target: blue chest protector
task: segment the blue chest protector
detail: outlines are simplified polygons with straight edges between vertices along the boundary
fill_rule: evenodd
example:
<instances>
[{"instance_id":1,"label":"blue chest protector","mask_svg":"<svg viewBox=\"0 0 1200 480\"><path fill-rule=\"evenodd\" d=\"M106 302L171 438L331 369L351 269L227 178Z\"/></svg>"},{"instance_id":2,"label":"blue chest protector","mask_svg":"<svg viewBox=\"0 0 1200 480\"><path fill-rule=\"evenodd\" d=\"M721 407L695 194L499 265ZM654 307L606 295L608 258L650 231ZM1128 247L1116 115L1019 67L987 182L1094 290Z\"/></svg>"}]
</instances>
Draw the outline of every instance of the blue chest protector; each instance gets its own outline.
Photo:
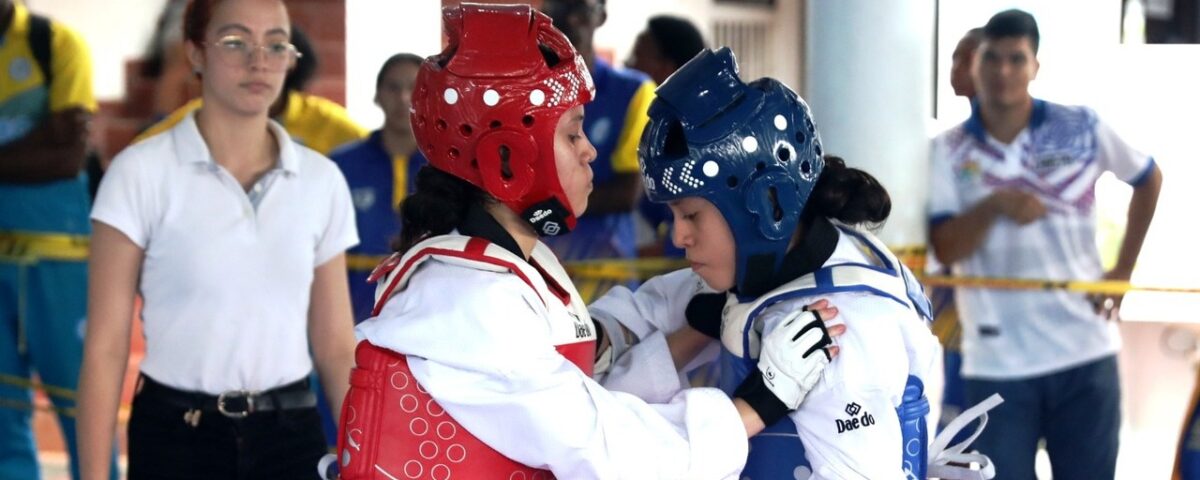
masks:
<instances>
[{"instance_id":1,"label":"blue chest protector","mask_svg":"<svg viewBox=\"0 0 1200 480\"><path fill-rule=\"evenodd\" d=\"M928 324L931 317L931 304L910 270L902 264L871 235L839 226L843 234L855 240L876 259L876 264L846 263L826 266L812 273L796 279L752 301L741 303L731 294L723 314L722 349L719 359L719 388L731 394L752 371L756 373L762 324L756 321L765 309L780 302L801 298L844 292L864 292L897 302L912 310ZM789 418L768 427L750 440L750 454L741 478L758 479L803 478L803 471L812 472L793 420ZM930 411L922 380L914 375L909 375L900 406L897 410L904 443L903 468L908 478L923 480L926 474L928 433L924 416Z\"/></svg>"}]
</instances>

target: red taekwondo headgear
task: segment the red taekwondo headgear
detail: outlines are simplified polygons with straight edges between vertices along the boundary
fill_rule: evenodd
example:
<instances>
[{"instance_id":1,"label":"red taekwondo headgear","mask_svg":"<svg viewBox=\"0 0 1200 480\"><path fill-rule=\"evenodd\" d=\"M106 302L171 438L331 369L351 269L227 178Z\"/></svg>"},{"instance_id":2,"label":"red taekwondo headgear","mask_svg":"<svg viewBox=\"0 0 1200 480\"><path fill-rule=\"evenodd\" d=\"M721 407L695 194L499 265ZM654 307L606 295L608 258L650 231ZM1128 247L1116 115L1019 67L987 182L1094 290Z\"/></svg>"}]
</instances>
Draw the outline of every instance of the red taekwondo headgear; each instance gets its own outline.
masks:
<instances>
[{"instance_id":1,"label":"red taekwondo headgear","mask_svg":"<svg viewBox=\"0 0 1200 480\"><path fill-rule=\"evenodd\" d=\"M530 222L539 235L550 236L561 234L574 227L577 220L560 183L556 166L553 137L557 122L568 109L590 102L594 95L594 86L586 65L565 36L553 27L551 19L525 5L485 5L467 3L443 9L444 28L450 42L443 52L424 61L418 74L411 115L415 136L430 165L481 188Z\"/></svg>"}]
</instances>

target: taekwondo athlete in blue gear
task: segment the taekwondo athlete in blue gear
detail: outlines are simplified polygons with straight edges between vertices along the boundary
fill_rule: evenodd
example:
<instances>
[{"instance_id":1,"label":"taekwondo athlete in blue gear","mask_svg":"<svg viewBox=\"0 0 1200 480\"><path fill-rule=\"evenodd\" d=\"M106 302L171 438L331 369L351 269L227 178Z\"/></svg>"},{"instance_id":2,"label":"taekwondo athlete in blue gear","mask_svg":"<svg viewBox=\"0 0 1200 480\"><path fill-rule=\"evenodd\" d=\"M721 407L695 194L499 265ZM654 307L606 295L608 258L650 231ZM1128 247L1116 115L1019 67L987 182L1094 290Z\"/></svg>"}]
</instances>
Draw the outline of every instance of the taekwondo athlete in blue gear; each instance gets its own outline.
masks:
<instances>
[{"instance_id":1,"label":"taekwondo athlete in blue gear","mask_svg":"<svg viewBox=\"0 0 1200 480\"><path fill-rule=\"evenodd\" d=\"M805 478L805 474L864 472L859 467L882 458L894 458L897 463L882 470L924 479L928 434L923 416L929 411L921 379L931 368L939 351L936 339L927 331L931 305L911 273L872 235L805 211L805 205L827 166L808 106L786 86L768 77L746 84L738 77L736 61L727 47L715 52L707 49L673 75L659 90L649 112L650 121L639 149L645 188L652 202L669 202L687 197L701 197L715 205L729 225L736 247L734 289L727 297L722 314L719 386L730 393L757 367L760 335L779 323L778 308L810 302L817 296L847 294L830 301L844 312L856 308L852 297L864 298L893 317L895 337L879 340L892 346L900 364L910 365L889 381L899 405L888 399L886 413L875 403L846 402L844 395L823 402L836 404L838 418L821 418L819 426L801 424L798 415L807 410L824 408L810 396L789 421L781 421L751 439L750 456L741 478ZM853 459L829 458L830 445L853 437L840 435L854 429L882 432L888 455L856 463ZM811 461L801 437L822 461ZM789 251L799 227L804 231ZM868 430L885 418L891 422ZM846 169L838 158L837 169Z\"/></svg>"}]
</instances>

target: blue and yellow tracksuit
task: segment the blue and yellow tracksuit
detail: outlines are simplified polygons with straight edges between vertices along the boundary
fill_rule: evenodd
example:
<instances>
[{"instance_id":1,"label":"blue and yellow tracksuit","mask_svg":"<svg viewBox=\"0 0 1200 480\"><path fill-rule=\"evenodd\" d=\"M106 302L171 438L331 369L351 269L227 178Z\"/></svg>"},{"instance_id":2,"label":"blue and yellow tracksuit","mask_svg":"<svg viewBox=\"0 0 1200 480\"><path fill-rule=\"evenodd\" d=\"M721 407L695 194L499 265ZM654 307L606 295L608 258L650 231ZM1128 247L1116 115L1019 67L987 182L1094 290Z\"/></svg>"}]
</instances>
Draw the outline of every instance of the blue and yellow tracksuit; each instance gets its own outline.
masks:
<instances>
[{"instance_id":1,"label":"blue and yellow tracksuit","mask_svg":"<svg viewBox=\"0 0 1200 480\"><path fill-rule=\"evenodd\" d=\"M599 59L595 59L592 72L596 93L593 101L585 105L584 132L597 151L597 160L592 164L594 185L603 185L618 174L639 173L637 147L648 119L646 112L654 96L655 84L644 73L628 69L619 70ZM586 214L578 220L576 228L568 235L543 239L563 261L605 258L632 258L636 256L635 226L632 209L628 212L605 214Z\"/></svg>"},{"instance_id":2,"label":"blue and yellow tracksuit","mask_svg":"<svg viewBox=\"0 0 1200 480\"><path fill-rule=\"evenodd\" d=\"M418 150L408 155L390 155L382 143L381 132L377 130L366 139L346 145L332 153L331 158L343 172L350 189L355 211L360 243L347 252L347 262L349 269L349 280L355 323L360 322L370 316L374 303L375 285L367 282L368 275L382 259L392 253L391 242L399 233L400 227L397 209L401 201L414 189L417 171L428 162Z\"/></svg>"},{"instance_id":3,"label":"blue and yellow tracksuit","mask_svg":"<svg viewBox=\"0 0 1200 480\"><path fill-rule=\"evenodd\" d=\"M38 478L38 465L31 425L33 398L28 385L34 371L50 393L50 399L59 410L59 419L72 462L72 478L78 478L74 414L74 396L81 363L86 307L88 242L90 233L89 200L85 173L74 178L38 183L0 183L0 393L0 478ZM9 28L0 35L0 147L19 140L39 126L52 113L78 107L95 112L90 57L81 36L59 23L50 22L50 72L42 72L30 41L31 21L29 11L18 2Z\"/></svg>"}]
</instances>

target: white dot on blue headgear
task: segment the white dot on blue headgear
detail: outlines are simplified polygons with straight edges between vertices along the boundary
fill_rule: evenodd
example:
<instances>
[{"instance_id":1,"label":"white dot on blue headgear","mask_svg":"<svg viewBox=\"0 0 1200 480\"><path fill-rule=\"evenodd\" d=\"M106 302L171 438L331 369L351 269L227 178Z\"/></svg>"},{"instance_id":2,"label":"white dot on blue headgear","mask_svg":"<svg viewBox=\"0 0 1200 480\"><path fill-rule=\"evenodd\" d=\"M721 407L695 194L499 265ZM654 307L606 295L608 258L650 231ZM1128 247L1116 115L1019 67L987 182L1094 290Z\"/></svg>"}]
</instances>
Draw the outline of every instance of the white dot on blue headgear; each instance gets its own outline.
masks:
<instances>
[{"instance_id":1,"label":"white dot on blue headgear","mask_svg":"<svg viewBox=\"0 0 1200 480\"><path fill-rule=\"evenodd\" d=\"M749 136L744 138L742 142L742 146L745 151L749 153L753 153L757 151L758 147L757 139L752 136Z\"/></svg>"}]
</instances>

